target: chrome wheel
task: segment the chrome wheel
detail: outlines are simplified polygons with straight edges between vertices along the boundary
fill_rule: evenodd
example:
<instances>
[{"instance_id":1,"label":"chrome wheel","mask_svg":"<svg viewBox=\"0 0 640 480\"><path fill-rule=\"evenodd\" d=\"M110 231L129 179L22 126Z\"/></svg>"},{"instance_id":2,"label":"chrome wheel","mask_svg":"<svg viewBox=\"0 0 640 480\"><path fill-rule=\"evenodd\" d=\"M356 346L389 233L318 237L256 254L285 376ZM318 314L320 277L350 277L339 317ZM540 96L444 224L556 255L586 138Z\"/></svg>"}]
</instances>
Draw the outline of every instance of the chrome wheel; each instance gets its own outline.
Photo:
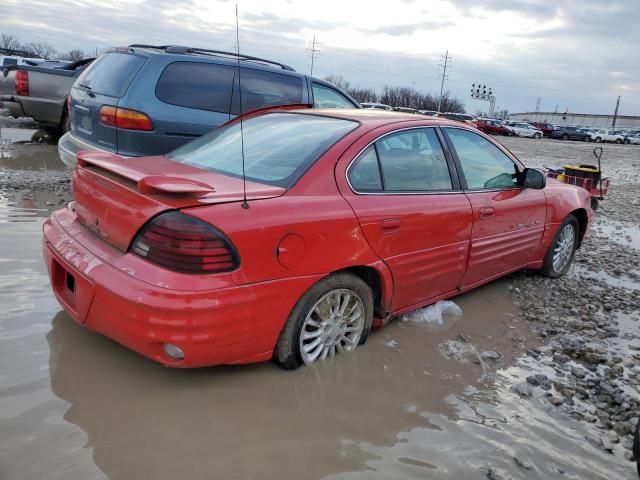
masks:
<instances>
[{"instance_id":1,"label":"chrome wheel","mask_svg":"<svg viewBox=\"0 0 640 480\"><path fill-rule=\"evenodd\" d=\"M354 291L347 289L336 289L325 294L317 301L309 311L302 325L299 338L299 347L302 360L306 364L310 364L317 360L333 356L337 353L349 352L355 349L359 342L363 331L365 320L365 312L362 300Z\"/></svg>"},{"instance_id":2,"label":"chrome wheel","mask_svg":"<svg viewBox=\"0 0 640 480\"><path fill-rule=\"evenodd\" d=\"M570 260L572 256L575 244L575 238L576 238L574 225L568 224L564 226L556 243L553 254L552 265L555 272L562 272Z\"/></svg>"}]
</instances>

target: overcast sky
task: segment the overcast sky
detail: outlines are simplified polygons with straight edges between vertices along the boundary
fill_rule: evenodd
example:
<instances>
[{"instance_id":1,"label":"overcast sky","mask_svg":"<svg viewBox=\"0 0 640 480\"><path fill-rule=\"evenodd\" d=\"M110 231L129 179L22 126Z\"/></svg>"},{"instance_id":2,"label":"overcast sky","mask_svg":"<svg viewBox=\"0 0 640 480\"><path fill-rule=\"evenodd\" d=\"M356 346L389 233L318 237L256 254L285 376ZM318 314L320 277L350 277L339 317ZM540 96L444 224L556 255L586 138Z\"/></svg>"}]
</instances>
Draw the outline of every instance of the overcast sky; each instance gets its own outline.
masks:
<instances>
[{"instance_id":1,"label":"overcast sky","mask_svg":"<svg viewBox=\"0 0 640 480\"><path fill-rule=\"evenodd\" d=\"M514 112L535 110L537 99L541 97L540 111L568 110L579 113L613 113L617 96L622 96L620 114L640 115L640 0L424 0L350 1L242 0L232 1L194 0L108 0L2 0L0 32L16 35L24 41L46 41L61 51L78 48L88 51L133 43L178 44L225 50L235 49L235 4L239 4L241 52L287 63L299 71L308 72L310 63L308 44L315 34L319 45L313 75L341 74L353 84L380 90L385 84L412 87L429 93L440 92L439 65L447 48L453 60L444 88L464 101L469 113L488 108L485 103L468 98L472 82L492 86L499 107Z\"/></svg>"}]
</instances>

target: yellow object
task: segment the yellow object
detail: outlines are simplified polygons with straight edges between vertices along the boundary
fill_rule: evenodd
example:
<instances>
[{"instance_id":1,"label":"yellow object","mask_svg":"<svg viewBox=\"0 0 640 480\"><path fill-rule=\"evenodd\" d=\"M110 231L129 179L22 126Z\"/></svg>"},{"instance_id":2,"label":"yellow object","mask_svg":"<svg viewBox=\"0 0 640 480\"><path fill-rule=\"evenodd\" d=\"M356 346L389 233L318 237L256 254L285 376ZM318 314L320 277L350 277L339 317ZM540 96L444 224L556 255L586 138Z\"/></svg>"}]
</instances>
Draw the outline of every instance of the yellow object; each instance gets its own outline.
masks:
<instances>
[{"instance_id":1,"label":"yellow object","mask_svg":"<svg viewBox=\"0 0 640 480\"><path fill-rule=\"evenodd\" d=\"M564 174L560 174L557 176L557 180L561 182L564 182L565 180L565 176Z\"/></svg>"},{"instance_id":2,"label":"yellow object","mask_svg":"<svg viewBox=\"0 0 640 480\"><path fill-rule=\"evenodd\" d=\"M594 168L576 166L568 165L564 165L565 170L575 170L592 173L600 173L600 170L597 169L599 168L593 167Z\"/></svg>"}]
</instances>

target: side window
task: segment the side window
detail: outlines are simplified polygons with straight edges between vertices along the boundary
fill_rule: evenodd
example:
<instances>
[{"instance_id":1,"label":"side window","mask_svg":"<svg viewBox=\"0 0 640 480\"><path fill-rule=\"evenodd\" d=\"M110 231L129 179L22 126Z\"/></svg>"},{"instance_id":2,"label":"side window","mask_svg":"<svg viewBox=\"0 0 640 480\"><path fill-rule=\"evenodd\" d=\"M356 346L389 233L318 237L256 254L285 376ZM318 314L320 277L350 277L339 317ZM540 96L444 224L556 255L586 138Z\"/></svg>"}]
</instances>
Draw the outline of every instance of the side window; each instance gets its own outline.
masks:
<instances>
[{"instance_id":1,"label":"side window","mask_svg":"<svg viewBox=\"0 0 640 480\"><path fill-rule=\"evenodd\" d=\"M382 183L380 175L380 169L375 149L372 144L361 154L349 169L348 178L351 185L356 191L363 192L378 192L382 191Z\"/></svg>"},{"instance_id":2,"label":"side window","mask_svg":"<svg viewBox=\"0 0 640 480\"><path fill-rule=\"evenodd\" d=\"M433 128L407 130L389 135L376 142L384 183L385 191L425 191L452 190L452 184L445 156L434 129Z\"/></svg>"},{"instance_id":3,"label":"side window","mask_svg":"<svg viewBox=\"0 0 640 480\"><path fill-rule=\"evenodd\" d=\"M168 65L161 74L156 87L156 96L163 102L174 105L217 112L228 113L231 103L231 95L234 76L234 68L229 66L194 62L175 62Z\"/></svg>"},{"instance_id":4,"label":"side window","mask_svg":"<svg viewBox=\"0 0 640 480\"><path fill-rule=\"evenodd\" d=\"M355 108L354 104L341 94L333 89L329 87L314 83L312 85L314 104L314 108Z\"/></svg>"},{"instance_id":5,"label":"side window","mask_svg":"<svg viewBox=\"0 0 640 480\"><path fill-rule=\"evenodd\" d=\"M388 135L382 138L366 149L349 169L348 177L351 185L356 191L363 192L383 191L388 193L399 192L413 192L446 191L452 189L452 184L446 159L434 129L430 128L423 129L413 129Z\"/></svg>"},{"instance_id":6,"label":"side window","mask_svg":"<svg viewBox=\"0 0 640 480\"><path fill-rule=\"evenodd\" d=\"M246 112L257 109L272 106L296 104L300 104L302 100L302 79L299 77L267 71L247 68L242 68L240 76L241 80L242 112ZM238 92L234 92L234 105L232 111L233 114L239 114Z\"/></svg>"},{"instance_id":7,"label":"side window","mask_svg":"<svg viewBox=\"0 0 640 480\"><path fill-rule=\"evenodd\" d=\"M509 188L517 185L519 172L515 163L495 145L483 137L468 130L446 128L446 132L454 147L460 162L469 189L484 189Z\"/></svg>"}]
</instances>

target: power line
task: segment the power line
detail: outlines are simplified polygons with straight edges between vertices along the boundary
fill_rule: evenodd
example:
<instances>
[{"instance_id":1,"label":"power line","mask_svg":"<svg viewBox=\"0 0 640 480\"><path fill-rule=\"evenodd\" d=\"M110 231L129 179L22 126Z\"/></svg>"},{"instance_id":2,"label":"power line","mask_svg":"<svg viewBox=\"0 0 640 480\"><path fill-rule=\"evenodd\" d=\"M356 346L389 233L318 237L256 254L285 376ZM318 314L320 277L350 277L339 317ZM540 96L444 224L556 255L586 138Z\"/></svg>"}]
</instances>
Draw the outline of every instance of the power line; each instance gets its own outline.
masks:
<instances>
[{"instance_id":1,"label":"power line","mask_svg":"<svg viewBox=\"0 0 640 480\"><path fill-rule=\"evenodd\" d=\"M315 57L316 59L316 53L320 51L320 50L316 48L316 39L315 34L311 43L310 41L310 46L306 50L310 52L311 62L310 72L310 76L313 76L313 72Z\"/></svg>"},{"instance_id":2,"label":"power line","mask_svg":"<svg viewBox=\"0 0 640 480\"><path fill-rule=\"evenodd\" d=\"M452 58L448 55L448 48L444 57L444 64L439 64L439 66L443 68L442 72L441 87L437 110L440 112L442 104L443 96L443 91L444 83L446 76L447 69L451 69L452 68L448 61Z\"/></svg>"}]
</instances>

